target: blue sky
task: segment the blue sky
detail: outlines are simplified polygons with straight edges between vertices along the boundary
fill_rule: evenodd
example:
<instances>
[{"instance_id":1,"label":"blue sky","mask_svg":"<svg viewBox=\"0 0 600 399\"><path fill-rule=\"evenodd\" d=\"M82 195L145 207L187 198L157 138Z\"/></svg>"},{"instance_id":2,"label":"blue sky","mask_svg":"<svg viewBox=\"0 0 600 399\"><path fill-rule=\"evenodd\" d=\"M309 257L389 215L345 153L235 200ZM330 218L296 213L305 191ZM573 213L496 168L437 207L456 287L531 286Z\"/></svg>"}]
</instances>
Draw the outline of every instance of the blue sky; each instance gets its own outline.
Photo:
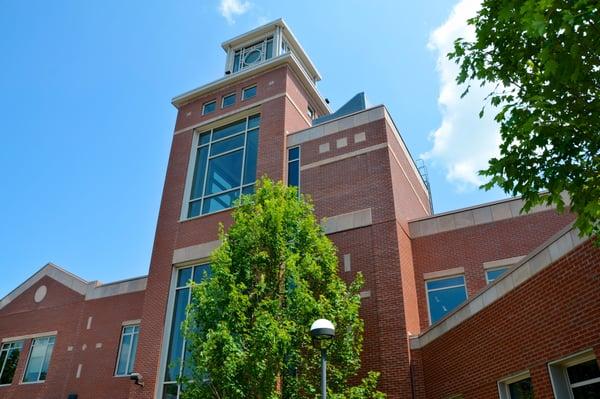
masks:
<instances>
[{"instance_id":1,"label":"blue sky","mask_svg":"<svg viewBox=\"0 0 600 399\"><path fill-rule=\"evenodd\" d=\"M2 139L0 170L3 188L0 198L0 271L0 298L50 260L86 279L108 282L147 273L176 111L170 104L171 97L222 76L225 57L219 43L273 19L284 17L324 77L318 87L335 110L357 92L365 91L371 104L386 104L414 156L426 158L432 187L435 211L440 212L505 197L499 190L486 193L479 191L474 173L496 148L497 134L494 126L477 121L478 100L458 102L451 78L453 67L439 56L457 34L464 33L464 19L478 7L474 0L432 0L425 2L365 1L186 0L172 1L27 1L7 0L0 2L0 132Z\"/></svg>"}]
</instances>

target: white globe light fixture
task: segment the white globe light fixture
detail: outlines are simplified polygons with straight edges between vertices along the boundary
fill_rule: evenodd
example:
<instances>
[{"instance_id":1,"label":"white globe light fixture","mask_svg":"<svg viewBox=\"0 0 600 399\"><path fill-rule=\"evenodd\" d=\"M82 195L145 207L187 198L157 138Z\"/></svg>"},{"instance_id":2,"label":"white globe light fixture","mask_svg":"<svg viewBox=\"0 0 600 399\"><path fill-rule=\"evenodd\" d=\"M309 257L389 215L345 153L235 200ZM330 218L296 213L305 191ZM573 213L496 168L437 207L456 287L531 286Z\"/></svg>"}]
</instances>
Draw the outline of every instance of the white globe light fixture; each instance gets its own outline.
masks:
<instances>
[{"instance_id":1,"label":"white globe light fixture","mask_svg":"<svg viewBox=\"0 0 600 399\"><path fill-rule=\"evenodd\" d=\"M326 399L327 395L326 385L326 363L327 359L326 354L326 350L329 345L325 344L331 342L335 336L335 328L332 322L326 319L317 319L311 326L310 330L314 346L321 349L321 399Z\"/></svg>"}]
</instances>

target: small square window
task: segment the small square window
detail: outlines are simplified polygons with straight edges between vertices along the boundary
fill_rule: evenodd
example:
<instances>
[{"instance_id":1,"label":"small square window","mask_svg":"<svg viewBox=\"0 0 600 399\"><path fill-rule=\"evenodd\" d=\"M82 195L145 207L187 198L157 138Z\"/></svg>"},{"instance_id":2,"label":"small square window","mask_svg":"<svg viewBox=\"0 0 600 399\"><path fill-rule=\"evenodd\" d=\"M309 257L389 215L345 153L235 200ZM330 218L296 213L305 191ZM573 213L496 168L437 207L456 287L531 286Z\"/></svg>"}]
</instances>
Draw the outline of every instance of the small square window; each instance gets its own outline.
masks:
<instances>
[{"instance_id":1,"label":"small square window","mask_svg":"<svg viewBox=\"0 0 600 399\"><path fill-rule=\"evenodd\" d=\"M234 93L222 97L222 108L226 108L231 106L235 104L236 100L236 94Z\"/></svg>"},{"instance_id":2,"label":"small square window","mask_svg":"<svg viewBox=\"0 0 600 399\"><path fill-rule=\"evenodd\" d=\"M254 86L243 89L242 94L242 100L247 100L256 96L257 92L257 87L256 85Z\"/></svg>"},{"instance_id":3,"label":"small square window","mask_svg":"<svg viewBox=\"0 0 600 399\"><path fill-rule=\"evenodd\" d=\"M214 112L216 109L216 101L213 100L204 104L203 107L202 114L205 115Z\"/></svg>"},{"instance_id":4,"label":"small square window","mask_svg":"<svg viewBox=\"0 0 600 399\"><path fill-rule=\"evenodd\" d=\"M460 305L467 299L467 294L465 282L463 275L458 275L432 280L426 281L426 286L427 300L430 319L430 325L441 319Z\"/></svg>"},{"instance_id":5,"label":"small square window","mask_svg":"<svg viewBox=\"0 0 600 399\"><path fill-rule=\"evenodd\" d=\"M529 372L524 372L498 382L498 386L500 399L534 399L533 388Z\"/></svg>"},{"instance_id":6,"label":"small square window","mask_svg":"<svg viewBox=\"0 0 600 399\"><path fill-rule=\"evenodd\" d=\"M315 119L316 115L315 111L309 106L307 108L307 114L311 120L314 119Z\"/></svg>"},{"instance_id":7,"label":"small square window","mask_svg":"<svg viewBox=\"0 0 600 399\"><path fill-rule=\"evenodd\" d=\"M499 268L489 269L485 271L486 283L489 284L502 275L508 270L508 267L503 267Z\"/></svg>"}]
</instances>

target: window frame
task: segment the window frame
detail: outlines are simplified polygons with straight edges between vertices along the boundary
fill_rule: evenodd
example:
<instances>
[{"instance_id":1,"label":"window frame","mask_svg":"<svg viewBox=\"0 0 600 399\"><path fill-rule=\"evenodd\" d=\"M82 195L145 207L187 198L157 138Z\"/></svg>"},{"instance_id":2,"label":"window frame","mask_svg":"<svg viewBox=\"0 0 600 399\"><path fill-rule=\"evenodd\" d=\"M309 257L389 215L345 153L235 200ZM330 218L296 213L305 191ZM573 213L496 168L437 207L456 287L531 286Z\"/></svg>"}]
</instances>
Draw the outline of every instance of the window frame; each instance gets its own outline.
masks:
<instances>
[{"instance_id":1,"label":"window frame","mask_svg":"<svg viewBox=\"0 0 600 399\"><path fill-rule=\"evenodd\" d=\"M130 366L132 352L137 356L137 350L132 350L134 349L132 344L135 335L137 335L139 340L140 324L126 324L122 325L116 361L114 373L114 377L126 377L130 376L133 372L133 366L135 363L135 355L132 364ZM123 342L125 335L131 335L131 339L130 343L129 352L127 355L127 361L125 369L127 371L131 367L132 369L131 373L121 374L118 373L119 364L121 359L122 354ZM130 333L126 333L125 330L126 328L134 327L134 330L134 331ZM136 344L137 347L139 341L137 341ZM135 330L136 326L138 330Z\"/></svg>"},{"instance_id":2,"label":"window frame","mask_svg":"<svg viewBox=\"0 0 600 399\"><path fill-rule=\"evenodd\" d=\"M232 107L236 104L237 100L237 92L231 92L231 93L224 95L221 98L221 109L224 109ZM233 103L229 105L225 105L225 99L231 97L235 98L234 99Z\"/></svg>"},{"instance_id":3,"label":"window frame","mask_svg":"<svg viewBox=\"0 0 600 399\"><path fill-rule=\"evenodd\" d=\"M428 287L429 282L444 280L459 277L463 277L463 284L465 292L465 302L467 302L469 297L467 286L466 276L463 272L459 274L453 274L424 280L425 289L425 293L428 315L428 321L430 326L438 322L454 311L454 309L449 311L448 313L438 320L432 323L431 310L429 296L430 289ZM449 289L459 287L462 285L456 285L452 286L430 290L433 291L440 291L445 289ZM459 305L458 304L457 309Z\"/></svg>"},{"instance_id":4,"label":"window frame","mask_svg":"<svg viewBox=\"0 0 600 399\"><path fill-rule=\"evenodd\" d=\"M500 278L506 273L510 270L510 266L499 266L497 267L484 269L485 278L486 282L486 285L488 285ZM499 270L504 270L504 272L493 280L490 280L488 274L490 272L498 271Z\"/></svg>"},{"instance_id":5,"label":"window frame","mask_svg":"<svg viewBox=\"0 0 600 399\"><path fill-rule=\"evenodd\" d=\"M30 384L45 383L50 366L50 363L56 342L56 335L49 335L45 336L33 338L29 347L29 351L23 374L21 381L21 384ZM34 381L25 381L25 380L33 351L36 341L43 340L50 340L50 338L54 338L52 345L52 350L49 356L48 364L48 368L46 371L46 378L40 381L40 377L42 373L43 365L46 361L46 357L48 356L48 349L46 345L46 347L42 361L42 368L39 370L37 379Z\"/></svg>"},{"instance_id":6,"label":"window frame","mask_svg":"<svg viewBox=\"0 0 600 399\"><path fill-rule=\"evenodd\" d=\"M531 380L531 376L529 370L527 370L512 375L497 382L499 397L501 399L511 399L510 390L509 386L514 383L529 379Z\"/></svg>"},{"instance_id":7,"label":"window frame","mask_svg":"<svg viewBox=\"0 0 600 399\"><path fill-rule=\"evenodd\" d=\"M253 85L246 87L242 89L241 101L246 101L256 97L258 93L257 86L257 84L253 84ZM244 94L248 91L246 90L250 90L251 89L255 89L255 94L252 96L248 97Z\"/></svg>"},{"instance_id":8,"label":"window frame","mask_svg":"<svg viewBox=\"0 0 600 399\"><path fill-rule=\"evenodd\" d=\"M4 372L9 356L10 352L16 348L12 347L5 349L5 346L18 345L19 353L17 360L17 367L23 351L24 345L24 340L13 340L11 341L1 342L0 349L0 355L2 351L6 351L7 353L1 365L0 363L0 380ZM0 386L8 386L12 385L17 370L16 368L9 383L1 384L0 382Z\"/></svg>"},{"instance_id":9,"label":"window frame","mask_svg":"<svg viewBox=\"0 0 600 399\"><path fill-rule=\"evenodd\" d=\"M177 398L180 398L181 392L180 385L175 381L166 381L165 378L168 365L167 363L169 354L170 339L172 330L173 319L175 308L176 291L190 287L187 285L180 287L177 286L178 276L180 270L188 268L192 268L191 279L194 277L194 271L196 267L210 266L210 258L203 258L198 260L173 265L172 270L171 279L167 304L167 314L165 320L165 327L163 330L162 345L159 368L159 374L157 381L159 386L157 391L159 399L163 397L166 385L171 384L177 384ZM179 376L183 372L185 351L185 338L183 341L179 371ZM191 291L188 295L187 305L189 305L191 298Z\"/></svg>"},{"instance_id":10,"label":"window frame","mask_svg":"<svg viewBox=\"0 0 600 399\"><path fill-rule=\"evenodd\" d=\"M568 368L592 360L599 361L592 348L590 348L555 361L549 362L547 366L550 377L553 393L556 398L561 397L573 399L572 388L577 388L583 386L600 382L600 377L585 381L572 384L571 383L567 371ZM575 387L572 385L578 385Z\"/></svg>"},{"instance_id":11,"label":"window frame","mask_svg":"<svg viewBox=\"0 0 600 399\"><path fill-rule=\"evenodd\" d=\"M316 113L314 109L309 105L307 107L307 114L310 120L312 120L316 119Z\"/></svg>"},{"instance_id":12,"label":"window frame","mask_svg":"<svg viewBox=\"0 0 600 399\"><path fill-rule=\"evenodd\" d=\"M237 135L244 134L244 146L234 150L243 149L242 170L242 179L241 184L237 188L240 192L240 197L243 189L252 186L256 184L256 180L250 183L244 184L243 179L245 170L246 154L246 150L248 143L248 132L258 129L258 141L257 146L260 146L260 132L262 121L262 115L257 107L252 109L198 128L194 129L193 136L188 165L181 211L179 222L183 222L226 211L231 210L234 206L210 212L202 213L202 208L199 214L194 216L188 216L190 207L192 202L202 201L206 198L210 198L235 191L235 188L216 193L205 195L203 187L202 192L202 197L191 199L193 185L197 158L198 154L197 151L201 146L199 140L201 135L208 132L211 132L211 139L207 145L208 149L208 157L211 158L210 151L212 143L212 132L217 129L242 120L246 120L246 127L242 132L216 140L217 143L222 140L226 140ZM258 126L248 129L249 119L254 116L259 116L259 121ZM207 161L203 184L206 184L210 158ZM216 157L227 154L228 151L217 155ZM259 148L257 148L257 163L259 154Z\"/></svg>"},{"instance_id":13,"label":"window frame","mask_svg":"<svg viewBox=\"0 0 600 399\"><path fill-rule=\"evenodd\" d=\"M202 115L207 115L212 113L216 111L216 99L204 103L202 107ZM215 104L215 108L211 111L206 112L206 107L211 104Z\"/></svg>"},{"instance_id":14,"label":"window frame","mask_svg":"<svg viewBox=\"0 0 600 399\"><path fill-rule=\"evenodd\" d=\"M298 195L300 195L301 185L301 145L291 147L287 148L287 179L286 183L289 187L290 186L289 182L289 178L290 166L293 162L297 161L298 163L298 185L294 187L298 188L297 189ZM291 150L297 148L298 148L298 157L293 159L290 159L290 154Z\"/></svg>"}]
</instances>

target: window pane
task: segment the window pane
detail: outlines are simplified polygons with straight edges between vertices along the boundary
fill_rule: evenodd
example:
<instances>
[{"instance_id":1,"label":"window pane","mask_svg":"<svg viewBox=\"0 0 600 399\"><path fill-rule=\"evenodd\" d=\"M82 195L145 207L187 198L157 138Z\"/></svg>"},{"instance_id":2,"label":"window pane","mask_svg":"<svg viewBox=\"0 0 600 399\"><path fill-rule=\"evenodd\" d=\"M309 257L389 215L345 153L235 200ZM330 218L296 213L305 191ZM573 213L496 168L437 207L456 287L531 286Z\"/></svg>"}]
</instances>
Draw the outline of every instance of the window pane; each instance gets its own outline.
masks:
<instances>
[{"instance_id":1,"label":"window pane","mask_svg":"<svg viewBox=\"0 0 600 399\"><path fill-rule=\"evenodd\" d=\"M238 190L232 191L216 196L204 199L203 209L202 213L205 214L210 213L229 208L233 207L233 202L239 197L240 193L239 188Z\"/></svg>"},{"instance_id":2,"label":"window pane","mask_svg":"<svg viewBox=\"0 0 600 399\"><path fill-rule=\"evenodd\" d=\"M431 318L431 323L435 322L454 309L466 300L467 296L466 295L465 286L450 288L437 291L429 292L428 295Z\"/></svg>"},{"instance_id":3,"label":"window pane","mask_svg":"<svg viewBox=\"0 0 600 399\"><path fill-rule=\"evenodd\" d=\"M509 385L510 399L533 399L533 391L531 381L529 378L513 383Z\"/></svg>"},{"instance_id":4,"label":"window pane","mask_svg":"<svg viewBox=\"0 0 600 399\"><path fill-rule=\"evenodd\" d=\"M582 387L573 388L572 391L574 399L596 399L600 398L600 382L595 382L597 383L581 386Z\"/></svg>"},{"instance_id":5,"label":"window pane","mask_svg":"<svg viewBox=\"0 0 600 399\"><path fill-rule=\"evenodd\" d=\"M38 378L42 369L44 357L46 351L46 347L45 342L41 342L37 340L34 340L32 345L31 352L23 381L28 382L38 381Z\"/></svg>"},{"instance_id":6,"label":"window pane","mask_svg":"<svg viewBox=\"0 0 600 399\"><path fill-rule=\"evenodd\" d=\"M299 187L300 167L299 160L294 160L296 161L289 162L288 165L288 185L290 186L294 186Z\"/></svg>"},{"instance_id":7,"label":"window pane","mask_svg":"<svg viewBox=\"0 0 600 399\"><path fill-rule=\"evenodd\" d=\"M222 106L224 108L231 106L235 104L235 94L233 94L223 97Z\"/></svg>"},{"instance_id":8,"label":"window pane","mask_svg":"<svg viewBox=\"0 0 600 399\"><path fill-rule=\"evenodd\" d=\"M457 277L452 277L444 279L429 281L427 282L427 286L428 290L443 288L459 285L464 285L464 277L462 276L455 276Z\"/></svg>"},{"instance_id":9,"label":"window pane","mask_svg":"<svg viewBox=\"0 0 600 399\"><path fill-rule=\"evenodd\" d=\"M241 120L233 123L213 130L213 140L218 140L225 137L233 135L237 133L240 133L244 131L246 126L246 119Z\"/></svg>"},{"instance_id":10,"label":"window pane","mask_svg":"<svg viewBox=\"0 0 600 399\"><path fill-rule=\"evenodd\" d=\"M201 198L206 168L208 157L208 147L200 147L197 151L196 162L193 179L192 188L190 199Z\"/></svg>"},{"instance_id":11,"label":"window pane","mask_svg":"<svg viewBox=\"0 0 600 399\"><path fill-rule=\"evenodd\" d=\"M178 392L177 384L165 384L164 387L163 395L163 399L177 399L177 390Z\"/></svg>"},{"instance_id":12,"label":"window pane","mask_svg":"<svg viewBox=\"0 0 600 399\"><path fill-rule=\"evenodd\" d=\"M250 116L248 119L248 130L258 127L260 123L260 115L258 114L256 115Z\"/></svg>"},{"instance_id":13,"label":"window pane","mask_svg":"<svg viewBox=\"0 0 600 399\"><path fill-rule=\"evenodd\" d=\"M198 145L204 145L209 143L210 139L210 132L207 132L200 134L199 138Z\"/></svg>"},{"instance_id":14,"label":"window pane","mask_svg":"<svg viewBox=\"0 0 600 399\"><path fill-rule=\"evenodd\" d=\"M210 265L199 265L201 266L196 266L194 270L194 282L199 283L206 279L210 277L211 274Z\"/></svg>"},{"instance_id":15,"label":"window pane","mask_svg":"<svg viewBox=\"0 0 600 399\"><path fill-rule=\"evenodd\" d=\"M501 268L503 269L498 269L486 271L487 280L491 283L492 282L503 274L509 269L507 268Z\"/></svg>"},{"instance_id":16,"label":"window pane","mask_svg":"<svg viewBox=\"0 0 600 399\"><path fill-rule=\"evenodd\" d=\"M256 96L257 91L257 87L255 86L252 87L244 89L243 94L243 99L246 100Z\"/></svg>"},{"instance_id":17,"label":"window pane","mask_svg":"<svg viewBox=\"0 0 600 399\"><path fill-rule=\"evenodd\" d=\"M135 330L135 332L133 335L131 347L131 352L129 358L129 366L127 372L127 374L131 374L134 370L135 359L136 357L138 340L139 334L139 330Z\"/></svg>"},{"instance_id":18,"label":"window pane","mask_svg":"<svg viewBox=\"0 0 600 399\"><path fill-rule=\"evenodd\" d=\"M243 151L239 150L210 160L209 162L207 179L205 191L205 195L217 193L239 187L241 182L241 178L243 155ZM206 208L206 199L204 208Z\"/></svg>"},{"instance_id":19,"label":"window pane","mask_svg":"<svg viewBox=\"0 0 600 399\"><path fill-rule=\"evenodd\" d=\"M13 378L17 365L22 346L21 342L17 343L12 343L4 344L0 353L0 384L9 384L12 382Z\"/></svg>"},{"instance_id":20,"label":"window pane","mask_svg":"<svg viewBox=\"0 0 600 399\"><path fill-rule=\"evenodd\" d=\"M267 42L265 59L269 59L272 58L273 54L273 40L271 39L270 38Z\"/></svg>"},{"instance_id":21,"label":"window pane","mask_svg":"<svg viewBox=\"0 0 600 399\"><path fill-rule=\"evenodd\" d=\"M177 285L177 287L185 287L191 278L192 273L192 269L193 268L190 267L186 268L182 268L178 270Z\"/></svg>"},{"instance_id":22,"label":"window pane","mask_svg":"<svg viewBox=\"0 0 600 399\"><path fill-rule=\"evenodd\" d=\"M170 336L166 367L165 381L174 381L178 378L181 361L181 354L182 354L184 338L181 329L181 323L185 320L187 303L188 303L189 293L189 288L185 288L176 291L174 307Z\"/></svg>"},{"instance_id":23,"label":"window pane","mask_svg":"<svg viewBox=\"0 0 600 399\"><path fill-rule=\"evenodd\" d=\"M128 374L127 369L127 362L129 358L131 343L132 336L128 334L122 336L122 341L120 350L119 361L117 366L117 370L116 375L124 375Z\"/></svg>"},{"instance_id":24,"label":"window pane","mask_svg":"<svg viewBox=\"0 0 600 399\"><path fill-rule=\"evenodd\" d=\"M201 200L196 200L198 201L190 202L188 212L188 218L193 218L191 217L199 216L201 212Z\"/></svg>"},{"instance_id":25,"label":"window pane","mask_svg":"<svg viewBox=\"0 0 600 399\"><path fill-rule=\"evenodd\" d=\"M215 111L216 107L216 102L214 101L209 103L204 104L203 109L203 114L207 114L212 112Z\"/></svg>"},{"instance_id":26,"label":"window pane","mask_svg":"<svg viewBox=\"0 0 600 399\"><path fill-rule=\"evenodd\" d=\"M54 344L54 338L50 338L47 342L45 354L44 361L42 365L42 369L40 375L39 380L45 380L47 375L48 370Z\"/></svg>"},{"instance_id":27,"label":"window pane","mask_svg":"<svg viewBox=\"0 0 600 399\"><path fill-rule=\"evenodd\" d=\"M600 377L600 370L597 363L597 359L592 359L592 360L572 366L567 368L567 371L570 383L573 384L584 381Z\"/></svg>"},{"instance_id":28,"label":"window pane","mask_svg":"<svg viewBox=\"0 0 600 399\"><path fill-rule=\"evenodd\" d=\"M256 181L256 172L258 149L258 128L247 132L246 154L244 170L244 175L243 184L247 184L252 183Z\"/></svg>"},{"instance_id":29,"label":"window pane","mask_svg":"<svg viewBox=\"0 0 600 399\"><path fill-rule=\"evenodd\" d=\"M240 52L238 51L237 51L234 58L233 72L237 72L239 69L240 56Z\"/></svg>"},{"instance_id":30,"label":"window pane","mask_svg":"<svg viewBox=\"0 0 600 399\"><path fill-rule=\"evenodd\" d=\"M254 192L254 185L249 185L251 186L247 186L242 189L242 194L247 195L253 194Z\"/></svg>"},{"instance_id":31,"label":"window pane","mask_svg":"<svg viewBox=\"0 0 600 399\"><path fill-rule=\"evenodd\" d=\"M235 136L218 142L212 144L211 151L210 155L212 156L232 150L236 148L244 147L244 140L245 138L243 134Z\"/></svg>"},{"instance_id":32,"label":"window pane","mask_svg":"<svg viewBox=\"0 0 600 399\"><path fill-rule=\"evenodd\" d=\"M299 159L300 151L300 147L293 147L295 148L290 148L288 151L288 161L296 160Z\"/></svg>"}]
</instances>

